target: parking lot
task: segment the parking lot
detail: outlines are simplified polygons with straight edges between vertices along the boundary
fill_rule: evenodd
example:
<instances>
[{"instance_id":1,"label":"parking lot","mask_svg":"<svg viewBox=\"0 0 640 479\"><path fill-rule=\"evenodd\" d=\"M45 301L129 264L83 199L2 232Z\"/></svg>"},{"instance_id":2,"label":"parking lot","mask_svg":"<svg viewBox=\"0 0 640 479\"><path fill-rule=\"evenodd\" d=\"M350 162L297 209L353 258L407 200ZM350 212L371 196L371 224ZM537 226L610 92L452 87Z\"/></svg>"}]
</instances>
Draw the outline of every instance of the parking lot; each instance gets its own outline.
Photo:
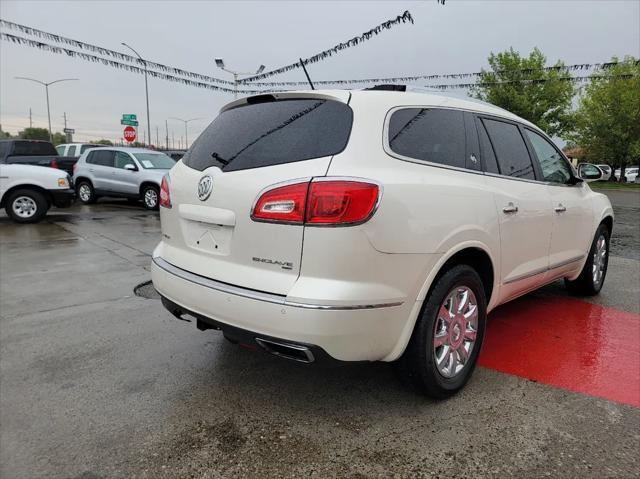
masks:
<instances>
[{"instance_id":1,"label":"parking lot","mask_svg":"<svg viewBox=\"0 0 640 479\"><path fill-rule=\"evenodd\" d=\"M159 215L123 201L101 200L98 204L53 211L38 225L16 225L0 214L0 404L1 440L0 476L8 478L62 477L92 479L111 477L425 477L567 477L638 478L640 437L640 191L610 191L616 215L608 277L601 295L587 301L569 298L560 282L492 312L481 364L467 388L447 402L426 400L405 387L388 364L361 364L338 367L301 365L233 346L215 331L199 332L193 323L178 321L162 308L159 300L134 296L134 286L149 280L150 255L159 238ZM516 321L526 322L526 334L513 334Z\"/></svg>"}]
</instances>

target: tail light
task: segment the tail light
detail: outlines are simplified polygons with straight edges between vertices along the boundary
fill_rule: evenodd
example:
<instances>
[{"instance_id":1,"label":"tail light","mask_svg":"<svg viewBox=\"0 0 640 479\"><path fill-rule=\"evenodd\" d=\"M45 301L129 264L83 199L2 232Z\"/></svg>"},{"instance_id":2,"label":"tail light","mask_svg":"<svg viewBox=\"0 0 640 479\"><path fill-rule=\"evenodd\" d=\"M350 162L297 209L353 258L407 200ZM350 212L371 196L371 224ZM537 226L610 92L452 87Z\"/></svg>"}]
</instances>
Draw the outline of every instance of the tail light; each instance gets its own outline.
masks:
<instances>
[{"instance_id":1,"label":"tail light","mask_svg":"<svg viewBox=\"0 0 640 479\"><path fill-rule=\"evenodd\" d=\"M170 192L168 174L163 177L161 183L160 193L160 197L159 206L167 208L172 208Z\"/></svg>"},{"instance_id":2,"label":"tail light","mask_svg":"<svg viewBox=\"0 0 640 479\"><path fill-rule=\"evenodd\" d=\"M59 169L59 164L57 160L55 159L53 159L50 164L51 169L52 168Z\"/></svg>"},{"instance_id":3,"label":"tail light","mask_svg":"<svg viewBox=\"0 0 640 479\"><path fill-rule=\"evenodd\" d=\"M73 174L75 174L77 170L78 166L77 162L73 164L72 168Z\"/></svg>"},{"instance_id":4,"label":"tail light","mask_svg":"<svg viewBox=\"0 0 640 479\"><path fill-rule=\"evenodd\" d=\"M253 220L282 223L317 225L346 225L364 222L372 215L377 204L380 192L378 185L362 181L330 179L325 181L319 181L303 182L274 188L267 191L260 196L255 205L251 216Z\"/></svg>"}]
</instances>

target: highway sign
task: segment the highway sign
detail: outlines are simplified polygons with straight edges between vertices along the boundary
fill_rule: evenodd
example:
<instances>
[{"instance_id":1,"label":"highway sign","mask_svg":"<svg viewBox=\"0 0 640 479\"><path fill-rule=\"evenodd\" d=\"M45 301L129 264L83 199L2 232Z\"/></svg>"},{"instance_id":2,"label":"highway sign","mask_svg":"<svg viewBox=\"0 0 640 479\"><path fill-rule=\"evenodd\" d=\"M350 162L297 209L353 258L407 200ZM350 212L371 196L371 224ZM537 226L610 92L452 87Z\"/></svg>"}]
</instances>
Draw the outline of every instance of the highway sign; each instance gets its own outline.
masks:
<instances>
[{"instance_id":1,"label":"highway sign","mask_svg":"<svg viewBox=\"0 0 640 479\"><path fill-rule=\"evenodd\" d=\"M136 126L136 127L140 125L139 124L137 120L128 120L122 119L121 121L121 125Z\"/></svg>"},{"instance_id":2,"label":"highway sign","mask_svg":"<svg viewBox=\"0 0 640 479\"><path fill-rule=\"evenodd\" d=\"M64 128L63 132L67 134L71 134L75 133L75 129L68 128Z\"/></svg>"},{"instance_id":3,"label":"highway sign","mask_svg":"<svg viewBox=\"0 0 640 479\"><path fill-rule=\"evenodd\" d=\"M124 130L124 138L127 142L131 142L135 141L136 137L136 129L131 126L127 126Z\"/></svg>"},{"instance_id":4,"label":"highway sign","mask_svg":"<svg viewBox=\"0 0 640 479\"><path fill-rule=\"evenodd\" d=\"M137 115L135 114L123 114L122 116L122 120L125 121L136 121L137 119Z\"/></svg>"}]
</instances>

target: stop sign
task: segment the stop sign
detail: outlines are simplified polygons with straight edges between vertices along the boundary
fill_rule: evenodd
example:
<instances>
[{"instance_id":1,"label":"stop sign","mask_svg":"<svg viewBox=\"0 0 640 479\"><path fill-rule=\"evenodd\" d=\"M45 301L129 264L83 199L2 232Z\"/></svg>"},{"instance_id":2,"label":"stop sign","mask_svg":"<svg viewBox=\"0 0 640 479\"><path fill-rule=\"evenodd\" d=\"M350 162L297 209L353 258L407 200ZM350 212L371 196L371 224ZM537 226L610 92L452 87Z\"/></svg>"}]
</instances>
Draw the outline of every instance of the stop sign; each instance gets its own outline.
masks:
<instances>
[{"instance_id":1,"label":"stop sign","mask_svg":"<svg viewBox=\"0 0 640 479\"><path fill-rule=\"evenodd\" d=\"M124 130L124 139L129 142L133 142L136 138L136 132L135 128L131 126L127 126Z\"/></svg>"}]
</instances>

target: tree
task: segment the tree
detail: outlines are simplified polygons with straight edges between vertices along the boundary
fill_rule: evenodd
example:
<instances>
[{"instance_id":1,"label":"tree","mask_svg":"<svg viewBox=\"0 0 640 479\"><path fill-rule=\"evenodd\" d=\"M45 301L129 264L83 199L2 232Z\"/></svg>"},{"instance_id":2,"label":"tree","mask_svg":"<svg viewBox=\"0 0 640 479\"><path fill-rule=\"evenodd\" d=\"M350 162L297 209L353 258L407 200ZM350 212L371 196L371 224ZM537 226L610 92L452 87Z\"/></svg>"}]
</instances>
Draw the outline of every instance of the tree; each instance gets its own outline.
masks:
<instances>
[{"instance_id":1,"label":"tree","mask_svg":"<svg viewBox=\"0 0 640 479\"><path fill-rule=\"evenodd\" d=\"M49 133L48 129L44 128L25 128L24 130L19 132L18 137L22 139L44 140L49 141Z\"/></svg>"},{"instance_id":2,"label":"tree","mask_svg":"<svg viewBox=\"0 0 640 479\"><path fill-rule=\"evenodd\" d=\"M99 140L92 141L89 143L94 144L98 144L102 145L113 146L113 142L107 139L101 139Z\"/></svg>"},{"instance_id":3,"label":"tree","mask_svg":"<svg viewBox=\"0 0 640 479\"><path fill-rule=\"evenodd\" d=\"M539 49L535 48L527 58L521 57L519 53L511 49L497 54L491 53L488 59L492 71L482 70L476 85L472 90L473 96L505 109L532 122L551 135L558 136L570 131L572 126L571 102L576 89L571 81L560 79L571 77L560 60L554 65L558 69L546 70L546 58Z\"/></svg>"},{"instance_id":4,"label":"tree","mask_svg":"<svg viewBox=\"0 0 640 479\"><path fill-rule=\"evenodd\" d=\"M0 128L0 139L12 138L11 137L13 136L8 132L3 131L1 125Z\"/></svg>"},{"instance_id":5,"label":"tree","mask_svg":"<svg viewBox=\"0 0 640 479\"><path fill-rule=\"evenodd\" d=\"M63 133L57 132L53 134L53 140L52 142L54 146L56 146L60 144L63 144L67 142L67 136Z\"/></svg>"},{"instance_id":6,"label":"tree","mask_svg":"<svg viewBox=\"0 0 640 479\"><path fill-rule=\"evenodd\" d=\"M636 58L628 56L623 61L607 69L598 71L591 76L590 82L583 91L576 114L576 127L571 139L586 150L588 159L599 163L608 161L621 169L620 178L624 177L624 168L635 160L640 162L640 64ZM615 56L611 62L619 62Z\"/></svg>"}]
</instances>

